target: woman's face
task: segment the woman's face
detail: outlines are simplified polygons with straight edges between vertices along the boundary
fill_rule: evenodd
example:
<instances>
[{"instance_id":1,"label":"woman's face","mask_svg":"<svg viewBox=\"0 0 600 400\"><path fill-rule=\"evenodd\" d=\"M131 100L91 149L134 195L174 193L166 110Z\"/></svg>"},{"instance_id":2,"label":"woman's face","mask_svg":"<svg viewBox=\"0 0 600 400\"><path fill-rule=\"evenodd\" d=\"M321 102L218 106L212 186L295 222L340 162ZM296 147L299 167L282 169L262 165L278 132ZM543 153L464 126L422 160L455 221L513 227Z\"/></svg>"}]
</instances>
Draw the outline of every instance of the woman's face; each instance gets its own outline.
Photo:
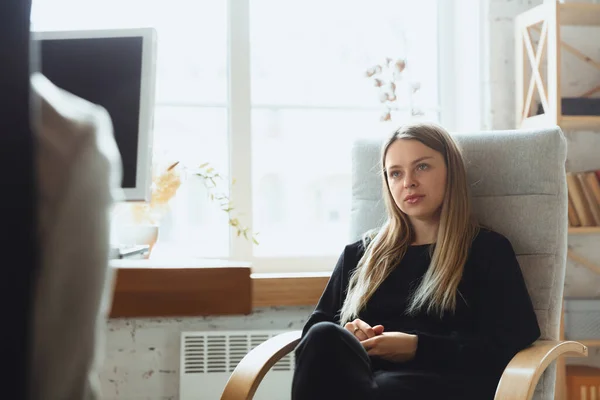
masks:
<instances>
[{"instance_id":1,"label":"woman's face","mask_svg":"<svg viewBox=\"0 0 600 400\"><path fill-rule=\"evenodd\" d=\"M439 218L439 213L444 199L447 175L447 169L442 154L428 147L416 140L399 139L390 145L384 158L389 190L397 206L408 216L411 221L418 220L428 221Z\"/></svg>"}]
</instances>

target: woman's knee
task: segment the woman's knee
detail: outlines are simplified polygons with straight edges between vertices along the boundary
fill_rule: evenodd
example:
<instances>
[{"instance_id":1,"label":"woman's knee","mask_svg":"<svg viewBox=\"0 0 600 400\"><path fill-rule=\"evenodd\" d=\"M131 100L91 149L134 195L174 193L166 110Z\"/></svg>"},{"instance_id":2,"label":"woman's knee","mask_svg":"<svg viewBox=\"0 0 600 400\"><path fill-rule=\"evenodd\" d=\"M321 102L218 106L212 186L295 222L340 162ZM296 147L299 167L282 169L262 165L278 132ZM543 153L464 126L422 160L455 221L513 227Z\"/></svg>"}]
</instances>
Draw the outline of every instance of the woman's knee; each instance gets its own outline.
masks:
<instances>
[{"instance_id":1,"label":"woman's knee","mask_svg":"<svg viewBox=\"0 0 600 400\"><path fill-rule=\"evenodd\" d=\"M312 326L307 332L306 337L316 338L322 341L334 340L338 338L343 335L345 330L340 326L334 323L325 321L326 322L319 322Z\"/></svg>"},{"instance_id":2,"label":"woman's knee","mask_svg":"<svg viewBox=\"0 0 600 400\"><path fill-rule=\"evenodd\" d=\"M340 346L344 346L344 337L345 333L349 333L342 327L331 322L318 322L310 327L296 348L296 357L298 358L306 352L314 355L318 354L321 355L337 352Z\"/></svg>"},{"instance_id":3,"label":"woman's knee","mask_svg":"<svg viewBox=\"0 0 600 400\"><path fill-rule=\"evenodd\" d=\"M316 346L330 348L340 342L345 333L345 329L336 324L331 322L319 322L309 328L297 349L303 349L309 342L311 347Z\"/></svg>"}]
</instances>

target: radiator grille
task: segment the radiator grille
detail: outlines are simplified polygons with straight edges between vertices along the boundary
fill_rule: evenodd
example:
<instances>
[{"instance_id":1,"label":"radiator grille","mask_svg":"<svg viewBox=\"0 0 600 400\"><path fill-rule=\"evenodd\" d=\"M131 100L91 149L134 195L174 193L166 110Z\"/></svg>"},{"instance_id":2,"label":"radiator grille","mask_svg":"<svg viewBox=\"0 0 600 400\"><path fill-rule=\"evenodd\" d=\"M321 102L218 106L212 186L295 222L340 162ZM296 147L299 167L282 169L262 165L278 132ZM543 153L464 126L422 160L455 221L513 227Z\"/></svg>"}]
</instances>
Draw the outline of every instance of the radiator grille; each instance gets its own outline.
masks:
<instances>
[{"instance_id":1,"label":"radiator grille","mask_svg":"<svg viewBox=\"0 0 600 400\"><path fill-rule=\"evenodd\" d=\"M282 332L251 332L187 332L183 334L182 343L184 350L184 374L232 373L236 367L247 353L270 338ZM273 366L272 371L292 371L294 366L294 355L292 351Z\"/></svg>"}]
</instances>

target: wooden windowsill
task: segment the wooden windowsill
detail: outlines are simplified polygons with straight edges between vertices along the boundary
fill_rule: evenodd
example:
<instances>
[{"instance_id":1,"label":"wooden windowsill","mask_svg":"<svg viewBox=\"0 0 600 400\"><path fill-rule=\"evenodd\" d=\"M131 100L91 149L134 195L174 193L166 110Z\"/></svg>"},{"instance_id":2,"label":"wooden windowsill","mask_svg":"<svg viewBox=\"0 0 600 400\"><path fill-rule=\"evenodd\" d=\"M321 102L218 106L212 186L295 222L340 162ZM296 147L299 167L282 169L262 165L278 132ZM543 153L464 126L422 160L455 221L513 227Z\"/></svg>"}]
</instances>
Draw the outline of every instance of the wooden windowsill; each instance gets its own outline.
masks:
<instances>
[{"instance_id":1,"label":"wooden windowsill","mask_svg":"<svg viewBox=\"0 0 600 400\"><path fill-rule=\"evenodd\" d=\"M330 277L330 273L318 273L314 273L280 274L261 274L259 273L251 275L253 290L252 303L253 307L286 306L296 306L315 305L318 301Z\"/></svg>"},{"instance_id":2,"label":"wooden windowsill","mask_svg":"<svg viewBox=\"0 0 600 400\"><path fill-rule=\"evenodd\" d=\"M112 308L110 314L110 318L161 317L170 317L249 314L252 309L252 287L250 277L252 267L243 264L217 261L205 262L198 260L191 262L178 262L167 265L147 260L115 261L110 263L116 274L114 285Z\"/></svg>"},{"instance_id":3,"label":"wooden windowsill","mask_svg":"<svg viewBox=\"0 0 600 400\"><path fill-rule=\"evenodd\" d=\"M308 306L316 304L328 281L330 273L267 274L263 273L252 274L250 265L240 263L212 260L195 260L185 263L177 262L167 265L147 260L137 261L114 261L110 263L116 274L112 307L110 318L163 317L175 317L221 315L246 315L251 313L253 308L276 306Z\"/></svg>"}]
</instances>

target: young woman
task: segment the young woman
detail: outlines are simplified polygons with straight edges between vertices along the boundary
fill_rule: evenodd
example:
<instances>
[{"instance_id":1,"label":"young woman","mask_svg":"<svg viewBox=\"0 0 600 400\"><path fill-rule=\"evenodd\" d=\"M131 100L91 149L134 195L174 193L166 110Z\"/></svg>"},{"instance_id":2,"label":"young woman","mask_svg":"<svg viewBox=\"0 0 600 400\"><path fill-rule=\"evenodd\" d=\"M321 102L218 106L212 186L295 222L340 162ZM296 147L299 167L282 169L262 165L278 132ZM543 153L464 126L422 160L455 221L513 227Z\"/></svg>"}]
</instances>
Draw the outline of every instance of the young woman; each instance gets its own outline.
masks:
<instances>
[{"instance_id":1,"label":"young woman","mask_svg":"<svg viewBox=\"0 0 600 400\"><path fill-rule=\"evenodd\" d=\"M388 215L387 222L377 231L366 234L363 240L346 246L319 302L304 328L302 340L296 350L296 367L292 390L293 400L342 399L370 400L493 399L501 374L513 356L539 338L540 332L533 306L511 243L502 235L478 225L472 215L468 184L462 154L448 132L435 124L412 124L398 129L383 147L381 165L384 199Z\"/></svg>"}]
</instances>

